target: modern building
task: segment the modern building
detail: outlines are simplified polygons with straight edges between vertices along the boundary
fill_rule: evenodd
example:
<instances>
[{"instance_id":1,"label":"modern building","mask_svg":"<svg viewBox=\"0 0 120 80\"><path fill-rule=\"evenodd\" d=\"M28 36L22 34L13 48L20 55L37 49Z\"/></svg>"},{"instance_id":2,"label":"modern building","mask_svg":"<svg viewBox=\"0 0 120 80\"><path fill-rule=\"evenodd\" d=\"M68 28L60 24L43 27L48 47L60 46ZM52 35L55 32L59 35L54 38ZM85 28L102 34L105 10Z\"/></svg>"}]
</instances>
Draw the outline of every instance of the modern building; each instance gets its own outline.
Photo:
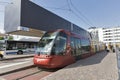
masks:
<instances>
[{"instance_id":1,"label":"modern building","mask_svg":"<svg viewBox=\"0 0 120 80\"><path fill-rule=\"evenodd\" d=\"M93 28L89 28L89 30L88 30L92 36L93 38L93 40L99 41L105 43L106 45L109 49L119 47L120 49L120 27L104 28L100 28L92 27Z\"/></svg>"},{"instance_id":2,"label":"modern building","mask_svg":"<svg viewBox=\"0 0 120 80\"><path fill-rule=\"evenodd\" d=\"M45 9L39 5L35 3L30 0L11 0L11 4L8 4L5 9L5 25L4 23L5 27L4 28L6 33L13 34L11 33L16 34L32 36L38 36L38 37L42 36L44 30L45 31L60 29L63 29L74 32L75 33L81 34L85 34L84 32L81 31L85 31L85 30L71 22ZM87 34L85 35L88 35L88 32ZM38 31L39 30L41 31Z\"/></svg>"},{"instance_id":3,"label":"modern building","mask_svg":"<svg viewBox=\"0 0 120 80\"><path fill-rule=\"evenodd\" d=\"M99 51L100 48L101 49L103 48L101 47L105 48L102 46L106 46L104 45L103 44L103 38L102 40L103 36L103 33L102 28L100 28L92 27L88 29L88 33L89 31L91 38L91 42L93 43L91 43L94 47L95 45L95 49L98 49L97 51ZM99 47L98 45L99 43Z\"/></svg>"}]
</instances>

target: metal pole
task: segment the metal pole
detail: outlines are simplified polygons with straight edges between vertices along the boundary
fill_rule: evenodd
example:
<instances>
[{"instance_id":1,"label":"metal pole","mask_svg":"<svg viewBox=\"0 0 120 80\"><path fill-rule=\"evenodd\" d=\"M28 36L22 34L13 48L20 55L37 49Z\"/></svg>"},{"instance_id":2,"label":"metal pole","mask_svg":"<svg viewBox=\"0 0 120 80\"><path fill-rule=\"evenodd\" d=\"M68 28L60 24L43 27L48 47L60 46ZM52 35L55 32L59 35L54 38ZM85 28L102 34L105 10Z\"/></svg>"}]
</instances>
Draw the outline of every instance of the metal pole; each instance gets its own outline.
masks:
<instances>
[{"instance_id":1,"label":"metal pole","mask_svg":"<svg viewBox=\"0 0 120 80\"><path fill-rule=\"evenodd\" d=\"M73 31L73 24L71 22L71 31Z\"/></svg>"},{"instance_id":2,"label":"metal pole","mask_svg":"<svg viewBox=\"0 0 120 80\"><path fill-rule=\"evenodd\" d=\"M5 55L6 53L7 48L6 50L7 46L8 35L9 34L5 35Z\"/></svg>"}]
</instances>

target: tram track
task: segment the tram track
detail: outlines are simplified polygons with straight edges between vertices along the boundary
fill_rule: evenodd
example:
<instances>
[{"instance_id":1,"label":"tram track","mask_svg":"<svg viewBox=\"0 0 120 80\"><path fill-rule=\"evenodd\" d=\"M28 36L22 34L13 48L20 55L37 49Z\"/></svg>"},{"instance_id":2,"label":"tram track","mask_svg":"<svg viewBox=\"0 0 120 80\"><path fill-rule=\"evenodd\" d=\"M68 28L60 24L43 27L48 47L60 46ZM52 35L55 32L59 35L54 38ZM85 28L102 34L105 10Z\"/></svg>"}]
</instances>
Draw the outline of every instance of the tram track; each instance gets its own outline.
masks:
<instances>
[{"instance_id":1,"label":"tram track","mask_svg":"<svg viewBox=\"0 0 120 80\"><path fill-rule=\"evenodd\" d=\"M17 58L13 59L5 60L0 61L0 69L1 71L4 70L12 68L12 70L7 72L6 72L1 73L0 71L0 77L1 77L5 80L39 80L44 77L56 71L58 70L56 70L44 69L36 67L33 63L32 65L32 59L34 58L28 57L26 58ZM27 63L28 65L24 67L23 68L24 64L22 63ZM22 67L21 68L18 64L21 64ZM16 69L15 68L16 66L20 67ZM12 66L15 64L16 64L18 65Z\"/></svg>"},{"instance_id":2,"label":"tram track","mask_svg":"<svg viewBox=\"0 0 120 80\"><path fill-rule=\"evenodd\" d=\"M27 68L35 67L35 64L34 66L32 62L33 58L18 58L20 59L16 59L6 60L0 61L0 76L7 74L8 74L18 71L23 70Z\"/></svg>"},{"instance_id":3,"label":"tram track","mask_svg":"<svg viewBox=\"0 0 120 80\"><path fill-rule=\"evenodd\" d=\"M42 72L44 70L39 70L41 71L34 72L21 77L14 79L17 80L18 80L31 76L38 73Z\"/></svg>"},{"instance_id":4,"label":"tram track","mask_svg":"<svg viewBox=\"0 0 120 80\"><path fill-rule=\"evenodd\" d=\"M43 69L36 67L31 67L29 68L23 69L18 71L7 74L2 75L1 77L6 80L39 80L44 77L58 70L53 70Z\"/></svg>"}]
</instances>

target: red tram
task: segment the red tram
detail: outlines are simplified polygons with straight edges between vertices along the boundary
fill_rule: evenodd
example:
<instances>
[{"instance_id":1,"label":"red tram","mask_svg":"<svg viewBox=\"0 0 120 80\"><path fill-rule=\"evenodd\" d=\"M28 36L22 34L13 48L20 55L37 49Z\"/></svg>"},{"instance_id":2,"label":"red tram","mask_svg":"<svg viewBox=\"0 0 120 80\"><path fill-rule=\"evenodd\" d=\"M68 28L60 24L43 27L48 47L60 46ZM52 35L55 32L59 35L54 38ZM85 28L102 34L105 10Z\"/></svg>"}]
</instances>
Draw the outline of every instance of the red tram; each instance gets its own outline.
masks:
<instances>
[{"instance_id":1,"label":"red tram","mask_svg":"<svg viewBox=\"0 0 120 80\"><path fill-rule=\"evenodd\" d=\"M85 58L94 54L95 54L95 52L92 46L91 45L90 37L87 31L83 31L80 35L72 33L68 31L61 29L59 29L55 31L50 31L46 32L40 40L38 44L38 49L37 47L36 53L33 60L34 64L38 66L38 67L51 68L60 68L73 63L77 60L82 59L80 58Z\"/></svg>"}]
</instances>

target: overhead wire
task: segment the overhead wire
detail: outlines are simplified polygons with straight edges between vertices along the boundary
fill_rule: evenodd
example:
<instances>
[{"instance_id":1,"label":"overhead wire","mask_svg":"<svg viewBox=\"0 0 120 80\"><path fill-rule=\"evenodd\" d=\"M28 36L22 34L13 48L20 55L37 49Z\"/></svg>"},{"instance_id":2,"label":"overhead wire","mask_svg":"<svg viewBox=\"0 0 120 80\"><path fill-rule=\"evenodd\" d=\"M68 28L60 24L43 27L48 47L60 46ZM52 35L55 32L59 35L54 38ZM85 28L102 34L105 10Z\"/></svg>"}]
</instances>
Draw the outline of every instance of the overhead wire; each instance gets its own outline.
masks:
<instances>
[{"instance_id":1,"label":"overhead wire","mask_svg":"<svg viewBox=\"0 0 120 80\"><path fill-rule=\"evenodd\" d=\"M57 10L62 10L69 11L69 9L61 8L57 7L59 8L53 7L48 7L44 6L42 7L49 8Z\"/></svg>"},{"instance_id":2,"label":"overhead wire","mask_svg":"<svg viewBox=\"0 0 120 80\"><path fill-rule=\"evenodd\" d=\"M80 16L73 10L72 9L71 4L70 6L69 0L67 0L68 5L70 9L70 13L71 12L78 18L86 24L90 26L92 25L89 24Z\"/></svg>"},{"instance_id":3,"label":"overhead wire","mask_svg":"<svg viewBox=\"0 0 120 80\"><path fill-rule=\"evenodd\" d=\"M71 12L78 18L84 22L86 24L90 26L92 26L88 23L81 17L75 12L72 10Z\"/></svg>"},{"instance_id":4,"label":"overhead wire","mask_svg":"<svg viewBox=\"0 0 120 80\"><path fill-rule=\"evenodd\" d=\"M78 10L74 5L71 0L68 1L68 0L67 1L69 5L72 6L70 7L71 8L71 7L74 8L74 10L71 9L72 11L71 11L72 13L75 14L75 16L79 17L86 24L89 25L91 27L92 26L95 26L90 21L85 15L83 15L81 11ZM77 13L79 13L82 16L81 18ZM76 10L74 11L74 10ZM77 11L75 12L75 11ZM76 12L78 12L76 13ZM84 17L82 18L82 17Z\"/></svg>"},{"instance_id":5,"label":"overhead wire","mask_svg":"<svg viewBox=\"0 0 120 80\"><path fill-rule=\"evenodd\" d=\"M67 4L68 4L69 11L71 11L71 7L69 3L69 0L67 0Z\"/></svg>"},{"instance_id":6,"label":"overhead wire","mask_svg":"<svg viewBox=\"0 0 120 80\"><path fill-rule=\"evenodd\" d=\"M47 6L42 6L46 8L56 9L55 10L65 10L66 11L72 12L74 15L81 20L81 21L90 26L90 27L93 26L92 23L90 23L90 21L73 4L71 0L67 0L67 6L68 6L68 8L58 7L57 9L56 7L47 7ZM74 8L77 11L75 12L72 8ZM79 13L81 16L78 15L78 13ZM78 12L77 14L76 12ZM82 17L84 17L84 19ZM83 16L81 17L81 16Z\"/></svg>"}]
</instances>

